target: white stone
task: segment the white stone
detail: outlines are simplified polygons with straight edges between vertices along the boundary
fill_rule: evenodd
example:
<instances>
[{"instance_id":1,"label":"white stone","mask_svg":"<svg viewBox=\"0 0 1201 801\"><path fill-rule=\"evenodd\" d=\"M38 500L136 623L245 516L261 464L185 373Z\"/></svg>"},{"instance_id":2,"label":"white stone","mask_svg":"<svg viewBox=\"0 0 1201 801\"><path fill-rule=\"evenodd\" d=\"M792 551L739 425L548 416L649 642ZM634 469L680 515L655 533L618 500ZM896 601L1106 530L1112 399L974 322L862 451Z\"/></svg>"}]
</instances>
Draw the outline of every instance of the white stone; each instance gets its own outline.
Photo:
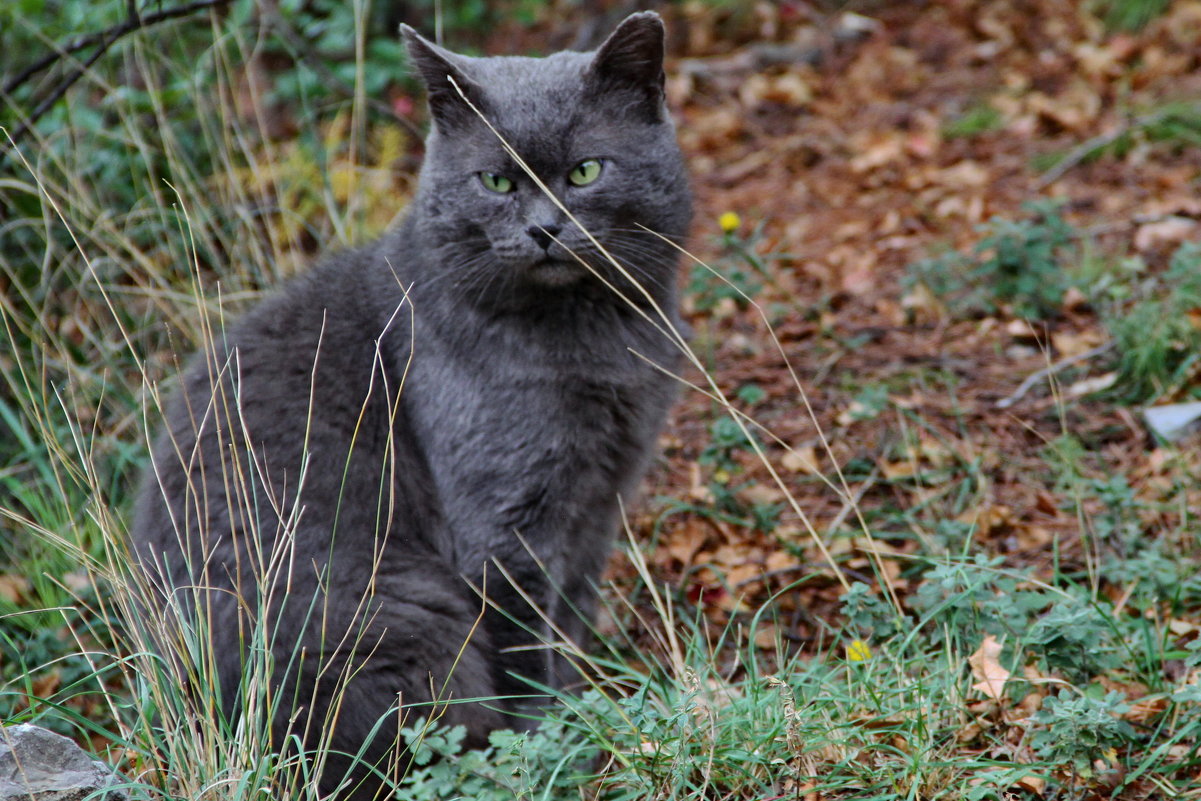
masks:
<instances>
[{"instance_id":1,"label":"white stone","mask_svg":"<svg viewBox=\"0 0 1201 801\"><path fill-rule=\"evenodd\" d=\"M1189 403L1172 404L1146 408L1143 413L1148 426L1163 440L1171 442L1182 438L1201 425L1201 402L1187 402Z\"/></svg>"}]
</instances>

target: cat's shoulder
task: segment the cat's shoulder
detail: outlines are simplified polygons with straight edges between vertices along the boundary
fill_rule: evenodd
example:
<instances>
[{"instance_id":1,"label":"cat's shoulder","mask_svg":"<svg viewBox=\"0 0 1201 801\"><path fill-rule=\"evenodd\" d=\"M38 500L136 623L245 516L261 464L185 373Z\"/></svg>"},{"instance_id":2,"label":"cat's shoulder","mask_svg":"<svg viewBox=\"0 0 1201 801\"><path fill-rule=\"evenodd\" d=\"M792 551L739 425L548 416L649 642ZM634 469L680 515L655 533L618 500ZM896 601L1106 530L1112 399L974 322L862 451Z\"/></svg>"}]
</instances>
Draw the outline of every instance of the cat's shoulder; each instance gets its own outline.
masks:
<instances>
[{"instance_id":1,"label":"cat's shoulder","mask_svg":"<svg viewBox=\"0 0 1201 801\"><path fill-rule=\"evenodd\" d=\"M335 338L341 346L352 340L377 338L382 299L378 290L378 264L382 257L379 242L364 246L338 251L324 257L316 265L268 292L260 302L247 313L238 326L238 338L253 341L259 339L309 342L316 337L327 341Z\"/></svg>"}]
</instances>

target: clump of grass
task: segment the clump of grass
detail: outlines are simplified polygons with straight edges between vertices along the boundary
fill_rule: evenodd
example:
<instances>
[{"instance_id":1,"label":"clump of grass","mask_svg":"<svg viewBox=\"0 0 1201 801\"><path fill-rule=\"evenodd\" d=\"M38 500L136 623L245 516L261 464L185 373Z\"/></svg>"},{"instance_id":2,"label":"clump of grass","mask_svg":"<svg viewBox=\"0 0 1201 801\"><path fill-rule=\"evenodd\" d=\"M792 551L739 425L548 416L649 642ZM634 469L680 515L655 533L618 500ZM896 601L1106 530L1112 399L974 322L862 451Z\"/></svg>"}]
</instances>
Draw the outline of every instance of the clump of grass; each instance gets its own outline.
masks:
<instances>
[{"instance_id":1,"label":"clump of grass","mask_svg":"<svg viewBox=\"0 0 1201 801\"><path fill-rule=\"evenodd\" d=\"M401 783L415 801L431 801L470 786L472 798L577 798L582 784L588 797L621 800L652 797L672 801L703 797L735 799L803 798L810 793L874 792L888 799L929 792L942 783L964 782L992 762L963 760L952 768L947 760L955 746L955 699L962 697L962 675L949 664L931 665L928 655L906 654L899 638L843 659L840 649L808 659L780 647L774 652L751 645L720 648L740 639L732 624L711 639L702 620L679 620L672 600L656 588L643 560L634 552L644 592L651 594L656 615L651 645L609 640L606 655L593 661L602 678L581 695L563 695L542 728L529 734L496 736L484 762L470 756L471 776L463 776L462 762L441 761ZM633 671L623 651L634 646L643 666ZM767 615L750 620L749 642ZM439 732L439 746L455 737ZM557 780L572 777L561 790ZM515 741L524 756L514 757ZM640 614L632 605L625 614Z\"/></svg>"},{"instance_id":2,"label":"clump of grass","mask_svg":"<svg viewBox=\"0 0 1201 801\"><path fill-rule=\"evenodd\" d=\"M1032 320L1052 320L1061 315L1064 292L1077 286L1099 311L1117 351L1116 376L1111 395L1127 403L1143 403L1187 393L1201 369L1201 328L1195 311L1201 307L1201 246L1186 241L1173 253L1166 271L1152 272L1140 259L1128 259L1112 264L1093 257L1085 260L1078 242L1082 234L1062 219L1056 202L1042 201L1025 204L1032 217L1017 221L994 219L982 228L985 235L970 253L951 251L909 265L904 284L925 286L959 316L1009 312Z\"/></svg>"},{"instance_id":3,"label":"clump of grass","mask_svg":"<svg viewBox=\"0 0 1201 801\"><path fill-rule=\"evenodd\" d=\"M1033 733L1032 746L1047 758L1069 763L1072 777L1091 777L1094 773L1094 762L1118 747L1127 746L1136 739L1134 728L1121 717L1131 710L1121 693L1112 691L1099 698L1074 694L1068 690L1061 690L1058 696L1047 698L1042 707L1031 719L1043 727Z\"/></svg>"},{"instance_id":4,"label":"clump of grass","mask_svg":"<svg viewBox=\"0 0 1201 801\"><path fill-rule=\"evenodd\" d=\"M1033 159L1033 166L1044 173L1039 182L1039 186L1048 186L1078 164L1093 162L1107 156L1123 158L1133 152L1155 146L1164 147L1176 153L1201 144L1201 106L1194 102L1172 101L1138 114L1116 130L1093 137L1070 150L1040 154Z\"/></svg>"},{"instance_id":5,"label":"clump of grass","mask_svg":"<svg viewBox=\"0 0 1201 801\"><path fill-rule=\"evenodd\" d=\"M1112 31L1138 31L1165 12L1172 0L1093 0L1092 4L1100 13L1108 29Z\"/></svg>"},{"instance_id":6,"label":"clump of grass","mask_svg":"<svg viewBox=\"0 0 1201 801\"><path fill-rule=\"evenodd\" d=\"M498 733L486 754L461 755L467 762L432 762L401 784L415 801L428 801L460 791L473 798L576 798L581 784L591 799L659 798L670 801L712 796L740 801L863 794L895 800L954 793L973 798L998 798L1017 789L1051 785L1066 793L1101 777L1093 763L1158 765L1144 758L1157 743L1193 743L1201 733L1201 726L1183 698L1164 704L1152 729L1132 726L1130 700L1115 692L1096 694L1091 678L1114 665L1079 661L1079 641L1068 645L1039 634L1054 631L1071 638L1102 636L1112 649L1122 626L1109 603L1098 604L1082 634L1069 610L1079 608L1077 596L1050 588L1028 590L1032 604L1014 603L1003 660L1015 673L1002 700L985 712L964 666L981 641L981 623L1012 589L1014 580L994 564L959 572L960 582L941 580L953 593L915 617L900 618L860 583L844 597L848 622L808 657L780 646L774 651L753 645L755 629L771 618L764 609L748 620L749 635L740 639L732 624L712 635L701 619L681 621L671 601L650 583L642 588L656 597L652 645L608 641L590 691L563 697L541 728L527 734ZM1032 693L1041 700L1029 721L998 711ZM436 749L455 755L455 734L434 729ZM1068 686L1056 666L1073 664L1075 688ZM635 646L641 667L632 671L622 651ZM962 613L964 593L982 599L966 616ZM965 724L964 709L977 709L975 723ZM1017 677L1022 664L1030 664L1025 678Z\"/></svg>"},{"instance_id":7,"label":"clump of grass","mask_svg":"<svg viewBox=\"0 0 1201 801\"><path fill-rule=\"evenodd\" d=\"M959 314L994 314L1006 308L1019 317L1048 320L1060 313L1064 293L1071 284L1071 268L1074 264L1076 232L1062 217L1058 203L1041 199L1022 205L1030 216L1017 222L996 217L980 228L985 235L970 253L950 252L910 264L905 281L908 286L922 284Z\"/></svg>"},{"instance_id":8,"label":"clump of grass","mask_svg":"<svg viewBox=\"0 0 1201 801\"><path fill-rule=\"evenodd\" d=\"M1135 286L1132 301L1111 302L1104 316L1106 325L1117 345L1119 355L1118 366L1117 395L1128 402L1146 402L1183 393L1201 369L1201 326L1197 318L1197 310L1201 308L1201 244L1185 243L1172 255L1168 270L1158 277L1150 276Z\"/></svg>"},{"instance_id":9,"label":"clump of grass","mask_svg":"<svg viewBox=\"0 0 1201 801\"><path fill-rule=\"evenodd\" d=\"M972 105L959 115L945 123L941 129L944 137L951 138L969 138L996 131L1004 127L1004 115L988 102L981 102Z\"/></svg>"},{"instance_id":10,"label":"clump of grass","mask_svg":"<svg viewBox=\"0 0 1201 801\"><path fill-rule=\"evenodd\" d=\"M234 105L251 78L238 65L252 64L257 32L243 26L244 14L211 17L212 28L187 20L131 34L86 73L63 105L42 119L2 166L13 175L0 183L0 203L8 212L0 251L1 413L16 436L0 438L0 541L5 543L0 578L18 570L31 576L11 607L0 601L0 673L0 721L33 721L95 743L110 742L113 756L142 795L200 799L317 798L312 778L328 756L321 748L309 753L269 738L271 664L251 665L241 718L231 722L215 712L217 682L201 619L172 633L146 615L155 591L130 570L123 519L145 451L146 431L158 427L159 380L171 384L178 357L220 333L224 313L243 307L261 286L275 284L308 259L314 238L331 247L380 229L403 201L387 174L400 149L395 134L369 133L364 109L353 103L318 113L298 97L294 108L311 113L313 139L279 149L257 125L266 115L262 97L251 96L252 109ZM44 21L35 17L3 28L3 40ZM74 98L104 96L102 117ZM121 81L136 73L139 90L120 91ZM126 3L100 4L122 17ZM100 12L87 23L102 26L108 18ZM28 13L28 3L3 15Z\"/></svg>"}]
</instances>

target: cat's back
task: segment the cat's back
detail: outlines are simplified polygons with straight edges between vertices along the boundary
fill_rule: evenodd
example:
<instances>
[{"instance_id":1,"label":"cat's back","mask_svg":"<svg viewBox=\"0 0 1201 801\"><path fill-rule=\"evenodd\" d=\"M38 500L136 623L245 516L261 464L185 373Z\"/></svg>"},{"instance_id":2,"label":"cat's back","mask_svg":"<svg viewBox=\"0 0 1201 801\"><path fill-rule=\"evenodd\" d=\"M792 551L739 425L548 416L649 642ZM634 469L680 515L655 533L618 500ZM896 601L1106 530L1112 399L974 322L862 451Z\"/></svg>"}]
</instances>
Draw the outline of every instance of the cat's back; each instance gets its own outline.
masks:
<instances>
[{"instance_id":1,"label":"cat's back","mask_svg":"<svg viewBox=\"0 0 1201 801\"><path fill-rule=\"evenodd\" d=\"M304 484L307 498L318 496L327 477L344 473L353 452L369 460L387 439L386 398L399 383L377 351L377 343L389 324L379 300L364 288L363 276L378 259L377 246L341 252L275 290L228 328L214 330L189 362L165 411L166 423L153 448L154 470L148 475L139 498L132 535L138 549L177 548L182 534L194 528L201 541L212 541L237 526L238 497L272 497L273 506L283 510ZM406 336L401 328L393 338Z\"/></svg>"},{"instance_id":2,"label":"cat's back","mask_svg":"<svg viewBox=\"0 0 1201 801\"><path fill-rule=\"evenodd\" d=\"M363 406L376 364L375 345L388 321L380 319L379 308L363 285L363 276L377 257L376 245L337 254L268 295L225 333L216 333L210 346L194 358L184 378L184 392L212 394L214 369L238 395L238 409L245 422L255 422L261 439L273 439L270 431L278 427L310 426L314 418L330 425ZM179 425L178 409L173 409L172 424Z\"/></svg>"}]
</instances>

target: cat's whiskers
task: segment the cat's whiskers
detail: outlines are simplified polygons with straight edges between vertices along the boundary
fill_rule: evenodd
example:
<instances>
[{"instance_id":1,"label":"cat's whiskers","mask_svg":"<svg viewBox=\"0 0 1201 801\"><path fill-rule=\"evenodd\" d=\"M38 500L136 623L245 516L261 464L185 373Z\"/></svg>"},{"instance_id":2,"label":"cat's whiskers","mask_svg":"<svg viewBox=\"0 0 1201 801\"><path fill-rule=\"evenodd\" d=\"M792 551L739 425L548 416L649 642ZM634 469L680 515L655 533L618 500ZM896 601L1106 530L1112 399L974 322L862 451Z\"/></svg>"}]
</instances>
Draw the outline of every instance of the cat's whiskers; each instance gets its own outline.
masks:
<instances>
[{"instance_id":1,"label":"cat's whiskers","mask_svg":"<svg viewBox=\"0 0 1201 801\"><path fill-rule=\"evenodd\" d=\"M616 258L627 274L623 275L615 272L607 278L620 290L633 284L637 284L644 289L651 289L662 290L668 287L669 283L645 267L645 259L631 259L622 255L614 254L610 251L611 255Z\"/></svg>"},{"instance_id":2,"label":"cat's whiskers","mask_svg":"<svg viewBox=\"0 0 1201 801\"><path fill-rule=\"evenodd\" d=\"M672 280L676 258L675 253L665 253L662 247L656 247L654 241L647 238L645 231L626 229L613 229L606 238L605 248L634 276L638 278L641 283L661 289L667 288ZM591 254L604 258L595 248L590 248Z\"/></svg>"},{"instance_id":3,"label":"cat's whiskers","mask_svg":"<svg viewBox=\"0 0 1201 801\"><path fill-rule=\"evenodd\" d=\"M455 286L461 288L471 288L483 281L491 280L499 270L495 257L490 251L483 251L473 255L450 262L441 277L447 279Z\"/></svg>"},{"instance_id":4,"label":"cat's whiskers","mask_svg":"<svg viewBox=\"0 0 1201 801\"><path fill-rule=\"evenodd\" d=\"M668 272L674 272L671 268L675 262L674 254L664 252L663 248L647 242L621 237L610 237L608 247L611 251L615 249L625 254L629 254L637 257L650 259L657 266L664 266Z\"/></svg>"},{"instance_id":5,"label":"cat's whiskers","mask_svg":"<svg viewBox=\"0 0 1201 801\"><path fill-rule=\"evenodd\" d=\"M514 279L512 270L504 267L491 251L487 251L478 257L468 260L468 264L456 265L455 270L461 274L455 283L464 293L477 299L492 297L505 291ZM495 286L499 280L500 286Z\"/></svg>"},{"instance_id":6,"label":"cat's whiskers","mask_svg":"<svg viewBox=\"0 0 1201 801\"><path fill-rule=\"evenodd\" d=\"M635 280L645 288L652 288L660 290L667 288L672 284L655 270L649 268L647 257L631 257L624 253L616 252L609 251ZM622 276L616 276L617 280L628 281L629 279Z\"/></svg>"},{"instance_id":7,"label":"cat's whiskers","mask_svg":"<svg viewBox=\"0 0 1201 801\"><path fill-rule=\"evenodd\" d=\"M610 234L632 234L646 241L661 241L665 239L674 243L681 244L686 241L686 237L680 235L676 235L660 232L644 227L614 227L609 229Z\"/></svg>"},{"instance_id":8,"label":"cat's whiskers","mask_svg":"<svg viewBox=\"0 0 1201 801\"><path fill-rule=\"evenodd\" d=\"M501 271L490 248L486 244L481 250L469 253L465 256L457 253L454 259L445 262L446 266L435 275L423 278L420 283L424 290L447 282L468 292L474 292L487 288L487 283L494 279L496 273Z\"/></svg>"},{"instance_id":9,"label":"cat's whiskers","mask_svg":"<svg viewBox=\"0 0 1201 801\"><path fill-rule=\"evenodd\" d=\"M425 279L420 283L427 289L448 281L467 297L480 298L503 295L517 279L518 272L502 264L486 241L482 240L477 245L479 249L466 255L457 254L438 274ZM665 290L671 284L667 276L673 275L676 256L656 246L658 239L651 237L645 229L612 229L605 239L604 246L641 285ZM611 280L625 283L629 280L619 275L608 275L614 272L606 254L588 242L570 251L573 258L585 262L594 270L601 270Z\"/></svg>"}]
</instances>

